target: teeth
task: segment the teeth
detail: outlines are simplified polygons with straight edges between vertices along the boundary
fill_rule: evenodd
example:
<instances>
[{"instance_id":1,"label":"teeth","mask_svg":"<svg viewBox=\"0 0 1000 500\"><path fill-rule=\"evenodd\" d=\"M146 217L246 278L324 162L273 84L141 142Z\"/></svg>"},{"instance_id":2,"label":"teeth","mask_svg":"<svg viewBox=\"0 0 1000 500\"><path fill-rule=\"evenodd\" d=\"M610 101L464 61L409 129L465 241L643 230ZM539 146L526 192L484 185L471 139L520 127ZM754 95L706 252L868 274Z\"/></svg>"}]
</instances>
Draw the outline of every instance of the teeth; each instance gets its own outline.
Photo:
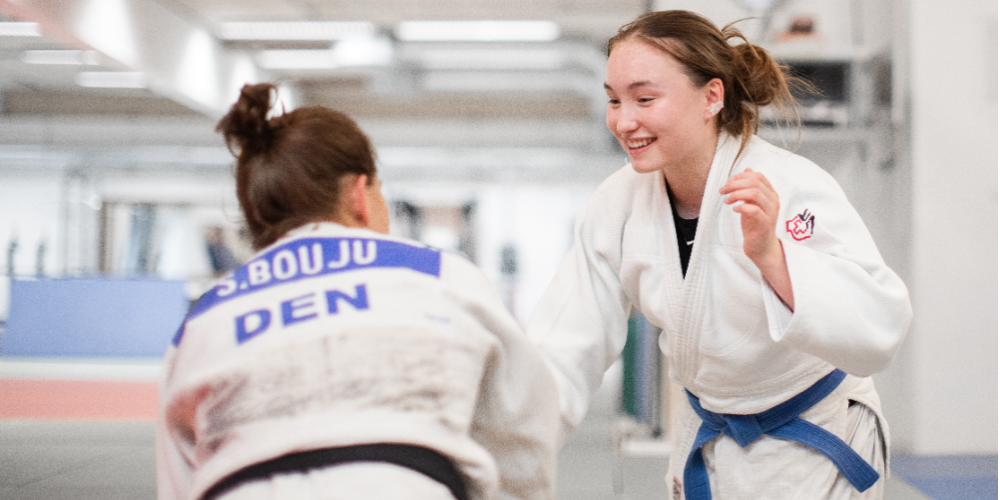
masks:
<instances>
[{"instance_id":1,"label":"teeth","mask_svg":"<svg viewBox=\"0 0 1000 500\"><path fill-rule=\"evenodd\" d=\"M656 139L653 138L644 138L646 139L632 140L626 141L627 146L631 149L635 149L643 147L651 143Z\"/></svg>"}]
</instances>

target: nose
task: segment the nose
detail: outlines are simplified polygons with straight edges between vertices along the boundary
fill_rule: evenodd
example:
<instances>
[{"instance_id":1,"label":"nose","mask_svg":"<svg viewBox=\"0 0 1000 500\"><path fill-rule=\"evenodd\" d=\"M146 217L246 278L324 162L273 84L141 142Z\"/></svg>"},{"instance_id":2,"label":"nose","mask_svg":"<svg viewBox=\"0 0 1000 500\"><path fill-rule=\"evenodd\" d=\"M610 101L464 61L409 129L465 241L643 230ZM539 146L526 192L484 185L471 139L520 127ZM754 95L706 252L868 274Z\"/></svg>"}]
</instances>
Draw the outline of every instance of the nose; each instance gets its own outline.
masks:
<instances>
[{"instance_id":1,"label":"nose","mask_svg":"<svg viewBox=\"0 0 1000 500\"><path fill-rule=\"evenodd\" d=\"M610 129L618 135L623 136L635 131L638 127L638 122L633 112L626 106L623 105L614 110L608 109L608 124Z\"/></svg>"}]
</instances>

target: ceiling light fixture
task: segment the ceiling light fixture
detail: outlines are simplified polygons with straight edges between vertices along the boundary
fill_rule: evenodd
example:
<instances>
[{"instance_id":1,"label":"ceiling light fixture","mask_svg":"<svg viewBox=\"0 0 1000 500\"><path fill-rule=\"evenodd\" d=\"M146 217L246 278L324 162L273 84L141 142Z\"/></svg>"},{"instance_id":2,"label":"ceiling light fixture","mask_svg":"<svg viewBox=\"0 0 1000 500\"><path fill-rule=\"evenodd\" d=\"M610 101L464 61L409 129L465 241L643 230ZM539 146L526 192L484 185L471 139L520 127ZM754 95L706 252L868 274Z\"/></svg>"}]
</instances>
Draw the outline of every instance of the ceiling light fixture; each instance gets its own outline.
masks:
<instances>
[{"instance_id":1,"label":"ceiling light fixture","mask_svg":"<svg viewBox=\"0 0 1000 500\"><path fill-rule=\"evenodd\" d=\"M21 60L28 64L57 65L95 65L99 64L99 54L93 50L27 50L21 53Z\"/></svg>"},{"instance_id":2,"label":"ceiling light fixture","mask_svg":"<svg viewBox=\"0 0 1000 500\"><path fill-rule=\"evenodd\" d=\"M556 70L565 66L569 58L566 51L546 45L540 45L527 48L506 48L502 49L472 48L437 48L424 50L419 53L418 58L424 68L434 70L461 70L470 69L493 70Z\"/></svg>"},{"instance_id":3,"label":"ceiling light fixture","mask_svg":"<svg viewBox=\"0 0 1000 500\"><path fill-rule=\"evenodd\" d=\"M72 4L76 7L80 7L80 12L72 18L72 31L94 49L128 67L137 67L143 63L143 57L140 52L139 34L145 31L145 27L136 25L138 19L133 0L81 0Z\"/></svg>"},{"instance_id":4,"label":"ceiling light fixture","mask_svg":"<svg viewBox=\"0 0 1000 500\"><path fill-rule=\"evenodd\" d=\"M404 21L398 24L395 31L396 36L403 41L498 41L506 42L521 41L554 41L560 37L560 28L557 23L550 21L487 21Z\"/></svg>"},{"instance_id":5,"label":"ceiling light fixture","mask_svg":"<svg viewBox=\"0 0 1000 500\"><path fill-rule=\"evenodd\" d=\"M393 56L393 49L392 44L387 38L379 37L357 37L336 42L331 48L326 50L312 49L262 50L257 55L257 61L260 67L266 69L301 70L327 70L345 67L384 66L391 64Z\"/></svg>"},{"instance_id":6,"label":"ceiling light fixture","mask_svg":"<svg viewBox=\"0 0 1000 500\"><path fill-rule=\"evenodd\" d=\"M264 41L331 41L357 37L371 37L376 33L373 23L360 21L308 21L306 22L225 22L219 24L217 34L220 39L225 40Z\"/></svg>"},{"instance_id":7,"label":"ceiling light fixture","mask_svg":"<svg viewBox=\"0 0 1000 500\"><path fill-rule=\"evenodd\" d=\"M333 51L329 50L265 50L257 53L257 64L264 69L300 70L305 69L333 69L337 67Z\"/></svg>"},{"instance_id":8,"label":"ceiling light fixture","mask_svg":"<svg viewBox=\"0 0 1000 500\"><path fill-rule=\"evenodd\" d=\"M357 37L343 40L335 43L332 49L335 61L338 66L386 66L392 63L393 55L393 44L387 37Z\"/></svg>"},{"instance_id":9,"label":"ceiling light fixture","mask_svg":"<svg viewBox=\"0 0 1000 500\"><path fill-rule=\"evenodd\" d=\"M219 63L214 45L215 41L207 31L198 29L191 32L188 36L183 53L180 64L173 76L173 80L178 89L187 96L209 107L217 105L219 98Z\"/></svg>"},{"instance_id":10,"label":"ceiling light fixture","mask_svg":"<svg viewBox=\"0 0 1000 500\"><path fill-rule=\"evenodd\" d=\"M140 72L79 72L76 76L76 83L82 87L99 88L146 88L146 77L144 73Z\"/></svg>"},{"instance_id":11,"label":"ceiling light fixture","mask_svg":"<svg viewBox=\"0 0 1000 500\"><path fill-rule=\"evenodd\" d=\"M21 37L40 37L41 35L40 27L38 23L30 22L0 22L0 36Z\"/></svg>"}]
</instances>

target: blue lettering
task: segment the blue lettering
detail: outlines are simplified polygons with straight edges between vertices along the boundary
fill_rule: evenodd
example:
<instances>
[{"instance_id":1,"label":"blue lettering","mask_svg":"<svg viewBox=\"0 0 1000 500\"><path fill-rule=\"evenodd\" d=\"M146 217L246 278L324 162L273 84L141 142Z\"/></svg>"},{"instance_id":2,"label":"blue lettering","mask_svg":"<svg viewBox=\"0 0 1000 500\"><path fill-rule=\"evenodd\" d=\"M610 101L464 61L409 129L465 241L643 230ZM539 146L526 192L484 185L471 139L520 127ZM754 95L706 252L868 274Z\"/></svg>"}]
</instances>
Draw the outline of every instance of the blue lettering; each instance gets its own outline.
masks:
<instances>
[{"instance_id":1,"label":"blue lettering","mask_svg":"<svg viewBox=\"0 0 1000 500\"><path fill-rule=\"evenodd\" d=\"M271 318L270 310L264 309L250 312L236 317L235 320L237 343L240 344L267 330L270 324ZM254 324L248 328L248 320L252 320Z\"/></svg>"},{"instance_id":2,"label":"blue lettering","mask_svg":"<svg viewBox=\"0 0 1000 500\"><path fill-rule=\"evenodd\" d=\"M222 297L228 296L237 290L237 283L234 279L228 278L230 279L224 279L218 286L217 296Z\"/></svg>"},{"instance_id":3,"label":"blue lettering","mask_svg":"<svg viewBox=\"0 0 1000 500\"><path fill-rule=\"evenodd\" d=\"M302 272L307 275L313 275L322 271L324 262L322 245L318 243L314 243L312 246L312 259L310 263L308 248L304 245L297 248L300 264L299 266Z\"/></svg>"},{"instance_id":4,"label":"blue lettering","mask_svg":"<svg viewBox=\"0 0 1000 500\"><path fill-rule=\"evenodd\" d=\"M440 277L441 256L440 252L427 248L389 240L357 238L303 238L269 250L235 271L197 301L192 307L187 318L192 319L220 304L272 287L295 281L368 267L407 269L434 277ZM336 310L339 306L336 301L345 300L359 308L368 306L365 296L341 292L331 294L326 298L333 301L330 310ZM319 303L322 299L317 291L315 301L320 315L324 315L323 308ZM274 315L279 314L278 308L270 310ZM249 316L242 321L258 320ZM306 314L305 310L293 314ZM256 330L247 326L246 331Z\"/></svg>"},{"instance_id":5,"label":"blue lettering","mask_svg":"<svg viewBox=\"0 0 1000 500\"><path fill-rule=\"evenodd\" d=\"M377 247L375 241L371 240L367 240L367 244L364 248L362 241L356 240L353 243L353 259L355 264L360 265L367 265L372 263L376 260L377 254ZM366 253L363 249L367 250Z\"/></svg>"},{"instance_id":6,"label":"blue lettering","mask_svg":"<svg viewBox=\"0 0 1000 500\"><path fill-rule=\"evenodd\" d=\"M267 261L262 260L258 260L249 263L247 266L247 273L250 285L254 286L266 283L271 280L270 266L269 266Z\"/></svg>"},{"instance_id":7,"label":"blue lettering","mask_svg":"<svg viewBox=\"0 0 1000 500\"><path fill-rule=\"evenodd\" d=\"M283 324L287 326L294 323L316 318L318 314L315 309L314 292L306 295L282 302L281 305Z\"/></svg>"},{"instance_id":8,"label":"blue lettering","mask_svg":"<svg viewBox=\"0 0 1000 500\"><path fill-rule=\"evenodd\" d=\"M284 249L277 252L273 259L272 268L273 276L278 279L282 280L286 280L295 276L298 272L298 265L294 254L289 249Z\"/></svg>"},{"instance_id":9,"label":"blue lettering","mask_svg":"<svg viewBox=\"0 0 1000 500\"><path fill-rule=\"evenodd\" d=\"M340 240L338 250L339 248L338 260L329 262L327 266L331 269L339 269L347 266L350 262L350 255L349 244L347 240Z\"/></svg>"},{"instance_id":10,"label":"blue lettering","mask_svg":"<svg viewBox=\"0 0 1000 500\"><path fill-rule=\"evenodd\" d=\"M354 297L337 290L331 290L326 292L329 314L335 314L338 312L338 300L344 300L358 310L369 309L365 285L356 285L356 292Z\"/></svg>"}]
</instances>

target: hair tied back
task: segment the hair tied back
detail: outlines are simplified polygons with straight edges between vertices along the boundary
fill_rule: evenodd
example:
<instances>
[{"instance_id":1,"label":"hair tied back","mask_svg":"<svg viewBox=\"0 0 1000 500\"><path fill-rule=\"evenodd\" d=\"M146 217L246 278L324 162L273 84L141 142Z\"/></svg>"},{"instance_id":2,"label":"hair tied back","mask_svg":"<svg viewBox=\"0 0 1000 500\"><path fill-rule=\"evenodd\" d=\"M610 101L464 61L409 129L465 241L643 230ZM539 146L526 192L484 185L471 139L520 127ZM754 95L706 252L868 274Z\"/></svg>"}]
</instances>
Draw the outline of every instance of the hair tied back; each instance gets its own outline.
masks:
<instances>
[{"instance_id":1,"label":"hair tied back","mask_svg":"<svg viewBox=\"0 0 1000 500\"><path fill-rule=\"evenodd\" d=\"M244 84L237 101L220 121L215 130L222 133L231 152L237 156L246 153L250 153L267 150L273 138L273 129L268 117L273 105L273 97L276 92L276 87L272 84Z\"/></svg>"}]
</instances>

